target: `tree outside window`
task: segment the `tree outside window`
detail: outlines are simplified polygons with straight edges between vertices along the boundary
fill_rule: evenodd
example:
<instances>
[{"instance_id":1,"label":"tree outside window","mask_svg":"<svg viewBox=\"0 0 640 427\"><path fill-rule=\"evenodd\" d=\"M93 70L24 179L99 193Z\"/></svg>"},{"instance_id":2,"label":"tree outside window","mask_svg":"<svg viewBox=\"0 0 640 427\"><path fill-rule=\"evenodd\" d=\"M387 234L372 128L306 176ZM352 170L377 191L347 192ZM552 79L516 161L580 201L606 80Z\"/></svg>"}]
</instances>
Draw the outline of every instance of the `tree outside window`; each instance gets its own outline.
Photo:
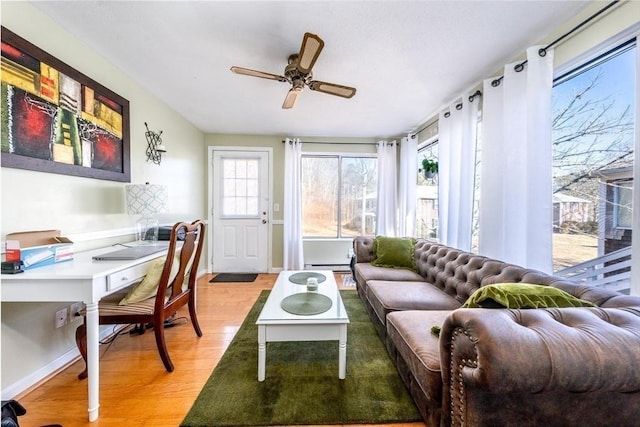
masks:
<instances>
[{"instance_id":1,"label":"tree outside window","mask_svg":"<svg viewBox=\"0 0 640 427\"><path fill-rule=\"evenodd\" d=\"M346 155L302 155L302 212L304 237L329 238L349 238L360 235L374 236L375 232L375 218L377 203L377 158Z\"/></svg>"},{"instance_id":2,"label":"tree outside window","mask_svg":"<svg viewBox=\"0 0 640 427\"><path fill-rule=\"evenodd\" d=\"M556 79L553 91L553 179L554 269L558 270L606 254L609 248L620 248L619 244L607 241L623 235L610 229L615 224L623 224L631 219L631 182L621 186L615 183L623 170L632 176L634 153L634 113L636 100L635 75L636 40L632 40ZM630 239L625 235L625 245L630 244Z\"/></svg>"}]
</instances>

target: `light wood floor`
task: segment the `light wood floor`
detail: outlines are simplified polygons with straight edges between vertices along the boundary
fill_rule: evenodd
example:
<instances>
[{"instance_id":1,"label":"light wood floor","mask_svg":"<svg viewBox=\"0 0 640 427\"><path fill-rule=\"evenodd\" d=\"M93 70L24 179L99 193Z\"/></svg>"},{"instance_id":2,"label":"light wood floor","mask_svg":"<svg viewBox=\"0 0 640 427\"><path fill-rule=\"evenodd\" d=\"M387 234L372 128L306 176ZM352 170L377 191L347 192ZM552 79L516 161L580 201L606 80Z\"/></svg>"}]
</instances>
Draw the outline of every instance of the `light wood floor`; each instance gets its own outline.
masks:
<instances>
[{"instance_id":1,"label":"light wood floor","mask_svg":"<svg viewBox=\"0 0 640 427\"><path fill-rule=\"evenodd\" d=\"M198 317L204 336L198 339L190 322L165 330L167 344L175 369L173 373L166 372L159 357L151 329L142 335L122 335L110 345L101 345L100 372L100 418L94 423L88 423L87 404L87 383L76 378L83 367L82 362L77 361L34 389L16 398L27 408L27 415L20 417L20 427L32 427L56 423L65 427L84 426L100 427L111 426L151 426L155 427L178 426L185 416L261 291L272 287L277 274L261 274L253 283L209 283L210 275L200 278L198 288ZM186 310L181 310L177 316L189 317ZM395 425L421 427L422 423ZM336 274L337 284L342 285L341 274Z\"/></svg>"}]
</instances>

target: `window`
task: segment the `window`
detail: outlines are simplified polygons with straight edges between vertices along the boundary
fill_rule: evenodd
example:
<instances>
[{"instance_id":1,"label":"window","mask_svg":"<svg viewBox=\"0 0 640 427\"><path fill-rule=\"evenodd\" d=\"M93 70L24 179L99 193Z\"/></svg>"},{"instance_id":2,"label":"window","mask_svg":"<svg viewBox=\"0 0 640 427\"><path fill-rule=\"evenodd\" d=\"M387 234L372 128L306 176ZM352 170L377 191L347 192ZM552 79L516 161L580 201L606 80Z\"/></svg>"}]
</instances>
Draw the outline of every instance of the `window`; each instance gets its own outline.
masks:
<instances>
[{"instance_id":1,"label":"window","mask_svg":"<svg viewBox=\"0 0 640 427\"><path fill-rule=\"evenodd\" d=\"M632 190L635 121L634 116L636 101L636 39L631 39L618 45L555 79L553 93L553 228L554 269L557 270L594 259L631 244Z\"/></svg>"},{"instance_id":2,"label":"window","mask_svg":"<svg viewBox=\"0 0 640 427\"><path fill-rule=\"evenodd\" d=\"M614 183L614 223L616 228L632 229L632 186L631 182L627 181L625 182L618 182Z\"/></svg>"},{"instance_id":3,"label":"window","mask_svg":"<svg viewBox=\"0 0 640 427\"><path fill-rule=\"evenodd\" d=\"M222 170L223 177L222 196L222 217L257 217L259 213L258 201L259 197L259 187L258 183L259 171L259 160L246 158L224 158Z\"/></svg>"},{"instance_id":4,"label":"window","mask_svg":"<svg viewBox=\"0 0 640 427\"><path fill-rule=\"evenodd\" d=\"M377 202L377 159L373 157L366 157L346 155L302 155L302 204L303 236L308 237L333 238L348 238L360 235L375 235L375 218Z\"/></svg>"},{"instance_id":5,"label":"window","mask_svg":"<svg viewBox=\"0 0 640 427\"><path fill-rule=\"evenodd\" d=\"M432 240L438 240L438 176L426 177L421 171L417 178L417 182L416 195L417 199L416 204L416 236L420 238L424 238ZM425 158L434 160L438 160L438 139L423 144L418 150L418 169L422 170L422 160Z\"/></svg>"}]
</instances>

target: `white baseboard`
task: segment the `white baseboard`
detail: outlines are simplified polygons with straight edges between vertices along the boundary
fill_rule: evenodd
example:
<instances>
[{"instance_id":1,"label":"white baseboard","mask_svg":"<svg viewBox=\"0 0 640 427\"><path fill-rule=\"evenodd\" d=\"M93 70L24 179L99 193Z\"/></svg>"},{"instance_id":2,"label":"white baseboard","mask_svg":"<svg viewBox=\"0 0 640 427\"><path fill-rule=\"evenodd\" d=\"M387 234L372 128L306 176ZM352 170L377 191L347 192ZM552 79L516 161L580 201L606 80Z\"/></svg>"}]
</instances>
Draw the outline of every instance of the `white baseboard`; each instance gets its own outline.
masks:
<instances>
[{"instance_id":1,"label":"white baseboard","mask_svg":"<svg viewBox=\"0 0 640 427\"><path fill-rule=\"evenodd\" d=\"M70 350L55 360L36 371L31 373L15 383L2 388L2 400L14 399L15 397L67 365L74 361L80 356L79 352L76 347L75 349Z\"/></svg>"},{"instance_id":2,"label":"white baseboard","mask_svg":"<svg viewBox=\"0 0 640 427\"><path fill-rule=\"evenodd\" d=\"M79 350L74 347L46 365L34 372L22 378L18 381L5 387L4 383L1 393L2 400L6 400L13 399L20 394L28 390L53 374L76 361L80 356ZM102 341L111 335L113 331L113 326L101 326L100 335L100 340Z\"/></svg>"}]
</instances>

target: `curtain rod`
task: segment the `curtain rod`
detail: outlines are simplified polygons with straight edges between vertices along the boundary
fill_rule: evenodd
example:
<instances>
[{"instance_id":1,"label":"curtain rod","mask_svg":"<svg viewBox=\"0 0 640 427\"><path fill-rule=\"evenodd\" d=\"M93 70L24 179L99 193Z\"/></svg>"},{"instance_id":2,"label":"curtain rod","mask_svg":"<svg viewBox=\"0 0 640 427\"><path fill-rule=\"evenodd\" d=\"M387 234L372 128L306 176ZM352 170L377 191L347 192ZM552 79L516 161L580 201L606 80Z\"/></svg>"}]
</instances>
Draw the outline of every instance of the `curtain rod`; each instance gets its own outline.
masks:
<instances>
[{"instance_id":1,"label":"curtain rod","mask_svg":"<svg viewBox=\"0 0 640 427\"><path fill-rule=\"evenodd\" d=\"M412 134L410 138L415 139L418 134L431 127L437 124L438 122L439 121L435 120L434 121L428 124L427 124Z\"/></svg>"},{"instance_id":2,"label":"curtain rod","mask_svg":"<svg viewBox=\"0 0 640 427\"><path fill-rule=\"evenodd\" d=\"M477 91L473 94L469 96L469 102L473 102L473 101L476 97L480 97L483 93L479 90L475 90ZM456 110L460 110L464 107L462 103L459 103L455 105ZM448 111L444 113L444 117L446 118L450 117L450 112Z\"/></svg>"},{"instance_id":3,"label":"curtain rod","mask_svg":"<svg viewBox=\"0 0 640 427\"><path fill-rule=\"evenodd\" d=\"M417 134L418 134L430 127L434 125L439 121L436 120L424 126L412 134L410 138L415 139ZM476 97L480 97L482 96L482 92L480 90L476 90L473 94L468 97L469 102L473 102ZM459 103L454 107L458 110L462 109L463 105L462 103ZM444 116L449 118L450 114L451 113L447 112Z\"/></svg>"},{"instance_id":4,"label":"curtain rod","mask_svg":"<svg viewBox=\"0 0 640 427\"><path fill-rule=\"evenodd\" d=\"M618 3L620 3L620 0L614 0L598 11L586 19L581 22L576 26L547 45L539 49L538 52L539 56L543 57L546 56L547 50L571 35L579 29ZM519 72L523 71L525 66L528 62L528 60L524 60L524 61L514 66L514 71ZM496 87L499 86L504 76L500 76L499 78L494 79L491 83L492 87Z\"/></svg>"},{"instance_id":5,"label":"curtain rod","mask_svg":"<svg viewBox=\"0 0 640 427\"><path fill-rule=\"evenodd\" d=\"M330 142L326 141L301 141L302 143L309 144L318 144L339 145L343 144L360 145L374 145L378 143L376 142L356 142L338 141L334 141ZM282 143L286 143L286 140L282 140Z\"/></svg>"}]
</instances>

